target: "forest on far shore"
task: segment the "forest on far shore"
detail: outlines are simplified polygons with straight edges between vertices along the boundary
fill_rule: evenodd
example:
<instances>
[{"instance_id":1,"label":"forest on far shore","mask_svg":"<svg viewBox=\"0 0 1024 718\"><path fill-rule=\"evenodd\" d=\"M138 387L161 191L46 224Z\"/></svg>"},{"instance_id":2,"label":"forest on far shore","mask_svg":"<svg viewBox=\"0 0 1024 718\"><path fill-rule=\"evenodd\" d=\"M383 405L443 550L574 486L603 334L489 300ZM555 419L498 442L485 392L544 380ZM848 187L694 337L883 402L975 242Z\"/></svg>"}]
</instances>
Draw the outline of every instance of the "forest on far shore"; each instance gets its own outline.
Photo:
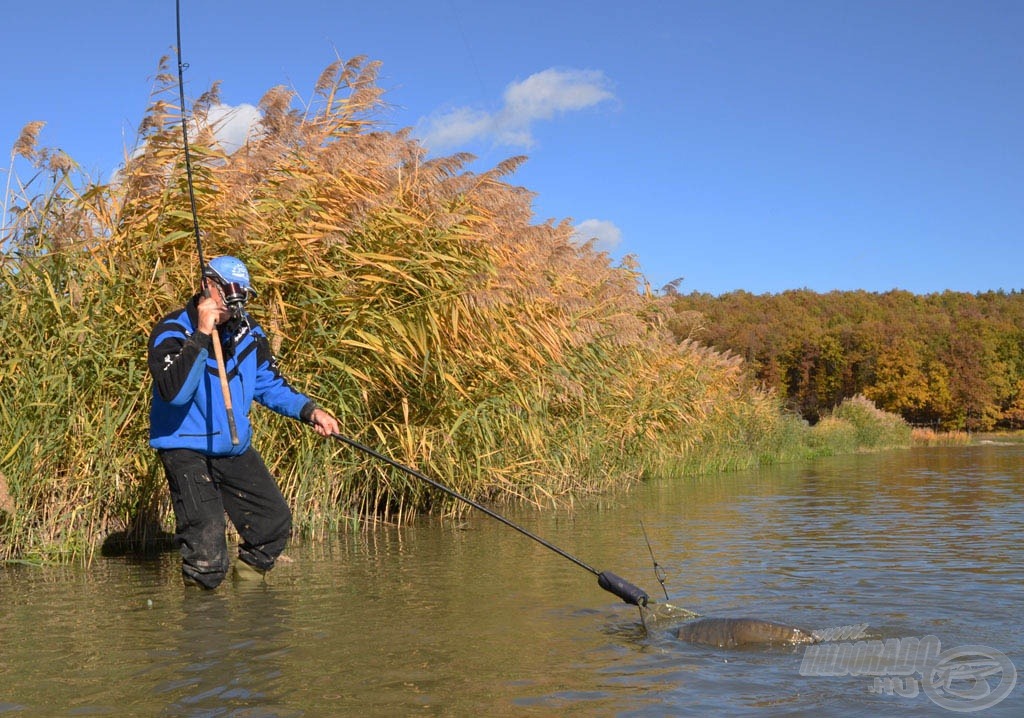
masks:
<instances>
[{"instance_id":1,"label":"forest on far shore","mask_svg":"<svg viewBox=\"0 0 1024 718\"><path fill-rule=\"evenodd\" d=\"M696 340L741 356L755 377L780 394L790 408L813 423L847 397L863 394L882 409L899 414L910 424L948 430L987 431L997 429L1017 429L1024 426L1024 292L990 291L976 294L950 291L921 295L899 290L877 293L862 291L815 292L805 289L760 295L737 291L717 296L701 293L682 294L669 288L665 300L670 308L669 324L677 338Z\"/></svg>"}]
</instances>

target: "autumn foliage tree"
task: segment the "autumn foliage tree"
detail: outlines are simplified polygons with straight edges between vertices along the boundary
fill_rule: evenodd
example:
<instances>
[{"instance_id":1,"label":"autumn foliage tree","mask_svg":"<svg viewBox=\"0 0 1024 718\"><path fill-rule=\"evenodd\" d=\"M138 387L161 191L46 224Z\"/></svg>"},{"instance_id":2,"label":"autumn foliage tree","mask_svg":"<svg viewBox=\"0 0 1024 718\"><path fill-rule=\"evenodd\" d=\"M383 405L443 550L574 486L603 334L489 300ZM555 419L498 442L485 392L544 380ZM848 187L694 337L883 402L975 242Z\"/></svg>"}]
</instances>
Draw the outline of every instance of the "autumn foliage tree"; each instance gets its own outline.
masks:
<instances>
[{"instance_id":1,"label":"autumn foliage tree","mask_svg":"<svg viewBox=\"0 0 1024 718\"><path fill-rule=\"evenodd\" d=\"M862 393L884 409L897 413L912 423L952 429L984 430L1024 426L1024 293L995 291L973 294L948 291L920 296L898 290L882 293L859 291L816 293L803 289L776 294L754 295L741 291L721 295L668 293L662 300L672 309L670 325L677 336L689 336L743 356L755 377L781 394L792 408L813 423L844 398Z\"/></svg>"}]
</instances>

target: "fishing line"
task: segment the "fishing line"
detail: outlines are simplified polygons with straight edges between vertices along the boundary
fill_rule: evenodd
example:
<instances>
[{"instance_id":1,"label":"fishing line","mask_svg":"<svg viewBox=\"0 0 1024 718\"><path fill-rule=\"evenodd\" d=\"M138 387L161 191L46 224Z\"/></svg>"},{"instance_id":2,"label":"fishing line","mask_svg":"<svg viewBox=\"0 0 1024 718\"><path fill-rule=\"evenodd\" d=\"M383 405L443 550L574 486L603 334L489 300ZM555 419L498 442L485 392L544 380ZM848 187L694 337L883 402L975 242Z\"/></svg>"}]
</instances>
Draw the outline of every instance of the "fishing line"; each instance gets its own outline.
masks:
<instances>
[{"instance_id":1,"label":"fishing line","mask_svg":"<svg viewBox=\"0 0 1024 718\"><path fill-rule=\"evenodd\" d=\"M599 571L576 557L490 509L416 470L398 462L357 441L334 432L331 437L363 452L430 485L451 497L463 502L524 535L598 577L598 583L601 588L615 595L627 603L641 607L648 606L649 596L641 589L609 571Z\"/></svg>"},{"instance_id":2,"label":"fishing line","mask_svg":"<svg viewBox=\"0 0 1024 718\"><path fill-rule=\"evenodd\" d=\"M464 27L461 20L462 14L455 7L452 1L448 0L447 5L450 12L450 17L452 22L456 28L461 39L480 88L481 102L487 102L490 96L484 83L476 57L471 47Z\"/></svg>"}]
</instances>

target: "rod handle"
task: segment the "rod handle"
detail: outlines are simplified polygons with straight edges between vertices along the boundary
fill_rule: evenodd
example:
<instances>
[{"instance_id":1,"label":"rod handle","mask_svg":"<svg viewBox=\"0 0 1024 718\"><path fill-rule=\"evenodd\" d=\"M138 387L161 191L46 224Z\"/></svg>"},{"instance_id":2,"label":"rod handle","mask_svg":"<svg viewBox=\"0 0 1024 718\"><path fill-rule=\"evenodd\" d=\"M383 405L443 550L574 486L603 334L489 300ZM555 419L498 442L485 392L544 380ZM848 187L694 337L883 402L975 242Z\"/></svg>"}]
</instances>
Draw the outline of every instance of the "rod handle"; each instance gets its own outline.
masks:
<instances>
[{"instance_id":1,"label":"rod handle","mask_svg":"<svg viewBox=\"0 0 1024 718\"><path fill-rule=\"evenodd\" d=\"M218 371L219 379L224 401L231 441L232 445L238 446L239 442L233 409L232 401L224 362L222 345L221 344L218 330L214 328L211 335Z\"/></svg>"}]
</instances>

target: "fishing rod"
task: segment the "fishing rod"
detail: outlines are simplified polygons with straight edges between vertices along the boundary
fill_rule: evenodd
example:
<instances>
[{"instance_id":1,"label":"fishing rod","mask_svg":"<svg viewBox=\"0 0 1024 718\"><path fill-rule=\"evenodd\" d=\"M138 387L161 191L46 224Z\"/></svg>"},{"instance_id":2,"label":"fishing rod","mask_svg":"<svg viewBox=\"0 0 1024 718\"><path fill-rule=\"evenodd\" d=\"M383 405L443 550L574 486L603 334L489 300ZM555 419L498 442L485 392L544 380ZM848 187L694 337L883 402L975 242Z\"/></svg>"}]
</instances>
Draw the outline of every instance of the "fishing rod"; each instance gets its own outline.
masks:
<instances>
[{"instance_id":1,"label":"fishing rod","mask_svg":"<svg viewBox=\"0 0 1024 718\"><path fill-rule=\"evenodd\" d=\"M655 575L663 590L667 602L669 599L669 595L667 591L665 580L666 576L664 571L655 558L643 521L640 520L641 527L653 564Z\"/></svg>"},{"instance_id":2,"label":"fishing rod","mask_svg":"<svg viewBox=\"0 0 1024 718\"><path fill-rule=\"evenodd\" d=\"M646 592L611 572L598 570L565 551L490 509L416 470L400 463L359 442L338 433L332 433L331 437L388 464L393 467L423 481L451 497L463 502L510 527L598 577L599 587L615 595L627 603L641 607L648 606L649 597Z\"/></svg>"},{"instance_id":3,"label":"fishing rod","mask_svg":"<svg viewBox=\"0 0 1024 718\"><path fill-rule=\"evenodd\" d=\"M188 65L182 61L180 0L176 0L176 19L179 92L182 134L188 193L192 217L200 274L200 284L204 297L209 297L210 293L206 279L207 266L204 258L200 228L193 184L193 177L187 128L186 106L183 85L183 71ZM214 326L211 336L225 408L232 446L239 444L233 407L218 329Z\"/></svg>"}]
</instances>

